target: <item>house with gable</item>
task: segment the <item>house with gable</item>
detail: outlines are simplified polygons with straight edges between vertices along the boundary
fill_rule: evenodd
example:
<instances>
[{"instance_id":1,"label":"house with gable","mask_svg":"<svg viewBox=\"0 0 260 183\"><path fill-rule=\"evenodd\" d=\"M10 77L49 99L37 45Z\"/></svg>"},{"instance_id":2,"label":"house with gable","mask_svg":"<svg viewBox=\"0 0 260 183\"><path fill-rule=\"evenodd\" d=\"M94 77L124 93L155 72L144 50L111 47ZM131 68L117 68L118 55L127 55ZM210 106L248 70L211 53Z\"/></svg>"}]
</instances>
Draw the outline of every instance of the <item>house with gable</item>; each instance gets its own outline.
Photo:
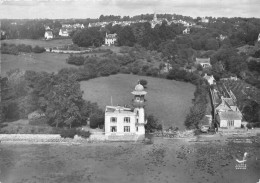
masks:
<instances>
[{"instance_id":1,"label":"house with gable","mask_svg":"<svg viewBox=\"0 0 260 183\"><path fill-rule=\"evenodd\" d=\"M210 68L211 66L210 62L210 58L196 58L196 61L195 61L197 65L201 65L203 69L204 68Z\"/></svg>"},{"instance_id":2,"label":"house with gable","mask_svg":"<svg viewBox=\"0 0 260 183\"><path fill-rule=\"evenodd\" d=\"M105 45L112 46L110 45L114 45L117 40L117 34L116 33L114 34L108 34L106 33L105 41Z\"/></svg>"},{"instance_id":3,"label":"house with gable","mask_svg":"<svg viewBox=\"0 0 260 183\"><path fill-rule=\"evenodd\" d=\"M220 93L217 89L217 87L214 87L214 89L210 89L211 93L211 98L213 107L214 117L220 129L222 128L224 129L228 129L241 128L242 120L243 117L236 103L236 99L232 92L233 91L226 91L226 96L223 96L223 93Z\"/></svg>"},{"instance_id":4,"label":"house with gable","mask_svg":"<svg viewBox=\"0 0 260 183\"><path fill-rule=\"evenodd\" d=\"M51 30L46 30L44 36L45 39L48 40L53 39L54 35L53 37L53 34Z\"/></svg>"},{"instance_id":5,"label":"house with gable","mask_svg":"<svg viewBox=\"0 0 260 183\"><path fill-rule=\"evenodd\" d=\"M206 73L203 78L206 79L210 86L211 85L212 85L216 83L214 76L212 75L210 76L206 74L208 73Z\"/></svg>"},{"instance_id":6,"label":"house with gable","mask_svg":"<svg viewBox=\"0 0 260 183\"><path fill-rule=\"evenodd\" d=\"M190 28L188 26L184 31L183 29L183 34L190 34Z\"/></svg>"},{"instance_id":7,"label":"house with gable","mask_svg":"<svg viewBox=\"0 0 260 183\"><path fill-rule=\"evenodd\" d=\"M62 28L61 28L59 32L59 35L63 37L68 37L69 36L69 32L68 29Z\"/></svg>"}]
</instances>

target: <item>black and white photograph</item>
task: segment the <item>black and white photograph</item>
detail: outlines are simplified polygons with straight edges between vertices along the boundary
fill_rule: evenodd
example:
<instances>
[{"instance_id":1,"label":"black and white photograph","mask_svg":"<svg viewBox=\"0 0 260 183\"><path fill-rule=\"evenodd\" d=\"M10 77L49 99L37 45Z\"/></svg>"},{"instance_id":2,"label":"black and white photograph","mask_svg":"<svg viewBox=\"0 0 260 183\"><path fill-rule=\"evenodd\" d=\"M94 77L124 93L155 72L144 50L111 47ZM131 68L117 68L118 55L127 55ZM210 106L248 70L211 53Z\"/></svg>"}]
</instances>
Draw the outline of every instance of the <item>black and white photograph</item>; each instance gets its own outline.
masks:
<instances>
[{"instance_id":1,"label":"black and white photograph","mask_svg":"<svg viewBox=\"0 0 260 183\"><path fill-rule=\"evenodd\" d=\"M0 183L260 183L260 0L0 0Z\"/></svg>"}]
</instances>

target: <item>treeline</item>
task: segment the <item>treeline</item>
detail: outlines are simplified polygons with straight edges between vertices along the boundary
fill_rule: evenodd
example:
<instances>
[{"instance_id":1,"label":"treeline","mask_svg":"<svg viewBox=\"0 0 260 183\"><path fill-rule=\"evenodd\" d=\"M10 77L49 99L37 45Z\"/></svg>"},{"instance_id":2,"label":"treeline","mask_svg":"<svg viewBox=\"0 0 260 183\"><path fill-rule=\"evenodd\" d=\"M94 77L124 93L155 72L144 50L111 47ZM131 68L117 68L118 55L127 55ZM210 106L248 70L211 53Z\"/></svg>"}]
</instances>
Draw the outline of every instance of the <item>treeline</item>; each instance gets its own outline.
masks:
<instances>
[{"instance_id":1,"label":"treeline","mask_svg":"<svg viewBox=\"0 0 260 183\"><path fill-rule=\"evenodd\" d=\"M91 127L96 127L104 124L104 113L96 104L82 99L82 92L79 84L72 75L69 75L62 71L57 74L51 74L44 72L39 73L34 71L27 71L24 73L18 70L7 72L7 77L1 79L1 91L2 97L1 102L2 108L1 112L2 121L11 121L26 118L28 114L35 111L39 111L45 114L47 123L51 126L56 127L67 127L71 128L86 125L88 119L90 119L90 123Z\"/></svg>"},{"instance_id":2,"label":"treeline","mask_svg":"<svg viewBox=\"0 0 260 183\"><path fill-rule=\"evenodd\" d=\"M206 114L206 110L207 106L210 101L208 101L209 90L209 86L208 85L203 79L199 79L196 83L196 90L194 94L193 105L190 109L190 111L186 117L184 124L189 129L199 129L200 124L205 116Z\"/></svg>"},{"instance_id":3,"label":"treeline","mask_svg":"<svg viewBox=\"0 0 260 183\"><path fill-rule=\"evenodd\" d=\"M25 53L32 53L30 52L37 53L42 53L46 51L45 48L38 46L32 47L31 45L19 44L19 45L3 43L2 45L1 43L1 53L4 54L8 54L17 55L22 52Z\"/></svg>"},{"instance_id":4,"label":"treeline","mask_svg":"<svg viewBox=\"0 0 260 183\"><path fill-rule=\"evenodd\" d=\"M160 43L169 39L173 39L176 35L181 34L183 29L184 29L182 25L176 24L171 24L169 27L165 21L161 26L159 25L152 29L150 23L146 22L147 23L142 23L132 24L131 26L127 26L123 27L119 25L112 26L112 23L106 26L104 30L96 27L92 27L87 29L77 31L74 35L72 40L76 44L80 46L86 47L91 46L99 46L104 43L104 39L106 32L111 33L116 33L118 36L118 40L117 42L119 46L133 46L136 44L140 45L151 50L157 50Z\"/></svg>"}]
</instances>

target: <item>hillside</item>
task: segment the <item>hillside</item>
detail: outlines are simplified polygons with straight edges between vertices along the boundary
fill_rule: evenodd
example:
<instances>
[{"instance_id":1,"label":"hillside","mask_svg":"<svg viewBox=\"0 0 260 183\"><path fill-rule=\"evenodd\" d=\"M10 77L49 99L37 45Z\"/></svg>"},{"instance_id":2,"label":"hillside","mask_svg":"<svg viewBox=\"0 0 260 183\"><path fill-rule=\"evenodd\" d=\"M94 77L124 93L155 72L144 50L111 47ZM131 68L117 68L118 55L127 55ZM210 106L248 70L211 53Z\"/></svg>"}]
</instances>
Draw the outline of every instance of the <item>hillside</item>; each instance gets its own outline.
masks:
<instances>
[{"instance_id":1,"label":"hillside","mask_svg":"<svg viewBox=\"0 0 260 183\"><path fill-rule=\"evenodd\" d=\"M156 78L141 76L123 74L119 74L106 77L102 77L86 81L81 81L81 88L84 92L83 98L86 100L89 100L93 102L97 102L100 107L104 109L105 106L111 104L111 97L114 105L126 105L126 104L130 105L133 98L131 92L133 90L139 79L146 79L148 82L147 88L146 90L148 93L146 97L147 101L146 104L147 114L152 114L159 119L160 122L164 122L165 127L174 126L184 129L184 122L186 115L189 111L189 109L192 105L193 94L196 88L192 85L187 83Z\"/></svg>"}]
</instances>

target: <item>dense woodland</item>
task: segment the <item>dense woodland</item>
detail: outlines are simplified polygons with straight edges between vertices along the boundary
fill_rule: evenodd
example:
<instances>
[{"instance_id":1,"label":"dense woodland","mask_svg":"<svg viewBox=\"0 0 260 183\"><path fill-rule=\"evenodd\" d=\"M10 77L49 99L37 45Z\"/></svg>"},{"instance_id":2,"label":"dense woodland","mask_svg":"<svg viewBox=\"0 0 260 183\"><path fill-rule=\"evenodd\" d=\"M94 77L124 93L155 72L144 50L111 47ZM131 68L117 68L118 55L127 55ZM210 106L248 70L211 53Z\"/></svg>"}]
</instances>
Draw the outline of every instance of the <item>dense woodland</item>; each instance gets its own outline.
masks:
<instances>
[{"instance_id":1,"label":"dense woodland","mask_svg":"<svg viewBox=\"0 0 260 183\"><path fill-rule=\"evenodd\" d=\"M116 33L118 37L117 44L121 49L119 54L108 51L100 57L70 55L66 62L80 67L72 69L62 69L58 74L38 73L29 70L18 80L18 71L10 72L7 78L2 78L2 110L2 119L10 120L24 118L30 111L39 110L46 114L48 123L52 126L61 127L72 127L81 126L89 117L92 128L102 124L103 113L97 105L83 100L78 81L119 73L137 74L176 80L193 83L197 87L194 97L194 105L191 109L184 124L189 128L198 128L200 121L205 117L208 91L208 85L201 78L205 73L214 75L217 81L230 76L237 76L243 81L260 89L260 43L256 42L260 30L260 20L253 18L210 18L207 24L199 22L200 18L195 19L174 14L174 18L194 22L201 27L191 27L190 34L183 35L184 26L180 24L173 24L168 25L166 21L152 29L150 23L138 23L123 27L119 25L112 26L112 23L102 28L98 27L87 28L73 32L72 37L73 43L80 47L98 47L104 44L105 33ZM45 24L51 27L56 35L61 27L61 23L82 23L87 27L88 22L105 21L152 20L153 15L141 15L133 17L105 16L101 15L99 19L73 20L3 20L1 29L5 30L7 39L19 38L24 39L39 39L43 37ZM34 48L23 46L5 45L0 52L10 54L24 52L33 52ZM210 57L212 69L204 69L194 64L195 57ZM257 115L253 118L248 118L250 123L260 121L259 102L251 108L247 108L247 115L256 110ZM251 45L251 52L240 51L236 48L245 45ZM167 73L162 72L166 62L173 68ZM158 15L158 18L164 18L171 20L172 15ZM222 40L218 37L224 34L227 38ZM16 22L15 26L12 22Z\"/></svg>"}]
</instances>

